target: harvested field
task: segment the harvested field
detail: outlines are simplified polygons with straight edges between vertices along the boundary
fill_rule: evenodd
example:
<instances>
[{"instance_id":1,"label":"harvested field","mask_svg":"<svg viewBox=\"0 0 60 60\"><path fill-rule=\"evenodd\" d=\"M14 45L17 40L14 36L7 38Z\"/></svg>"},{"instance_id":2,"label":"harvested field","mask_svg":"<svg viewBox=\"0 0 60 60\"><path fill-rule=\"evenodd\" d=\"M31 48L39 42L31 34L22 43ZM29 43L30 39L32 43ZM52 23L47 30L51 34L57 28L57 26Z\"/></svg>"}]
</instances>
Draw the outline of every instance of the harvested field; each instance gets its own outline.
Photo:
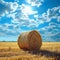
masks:
<instances>
[{"instance_id":1,"label":"harvested field","mask_svg":"<svg viewBox=\"0 0 60 60\"><path fill-rule=\"evenodd\" d=\"M18 46L17 42L0 42L0 60L60 60L60 42L42 42L42 45L39 51L26 51L28 50L25 51L20 49Z\"/></svg>"}]
</instances>

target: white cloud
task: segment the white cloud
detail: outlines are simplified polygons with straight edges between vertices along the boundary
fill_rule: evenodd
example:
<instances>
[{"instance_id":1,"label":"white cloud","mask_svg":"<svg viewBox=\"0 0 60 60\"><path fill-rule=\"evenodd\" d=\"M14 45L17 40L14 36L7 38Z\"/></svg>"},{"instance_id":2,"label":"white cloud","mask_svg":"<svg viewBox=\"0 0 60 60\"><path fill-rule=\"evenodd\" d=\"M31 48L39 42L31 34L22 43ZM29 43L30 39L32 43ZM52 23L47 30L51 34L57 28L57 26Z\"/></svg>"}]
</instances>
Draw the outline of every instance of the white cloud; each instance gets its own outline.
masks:
<instances>
[{"instance_id":1,"label":"white cloud","mask_svg":"<svg viewBox=\"0 0 60 60\"><path fill-rule=\"evenodd\" d=\"M0 30L5 31L7 28L7 26L3 24L2 26L0 23ZM3 27L4 27L4 28L3 29Z\"/></svg>"},{"instance_id":2,"label":"white cloud","mask_svg":"<svg viewBox=\"0 0 60 60\"><path fill-rule=\"evenodd\" d=\"M17 24L10 24L6 23L2 25L0 25L0 36L7 35L7 34L10 35L10 34L13 35L17 35L23 31ZM3 29L3 27L4 27L4 28Z\"/></svg>"},{"instance_id":3,"label":"white cloud","mask_svg":"<svg viewBox=\"0 0 60 60\"><path fill-rule=\"evenodd\" d=\"M24 29L21 29L21 27L24 27L24 26L32 29L36 27L38 28L40 24L44 24L46 22L50 24L38 30L41 31L43 36L48 37L50 38L51 36L55 36L59 34L59 28L60 28L60 24L57 24L57 23L52 23L52 22L50 23L50 21L52 21L52 19L56 19L57 20L57 22L60 22L60 15L59 15L60 14L60 6L59 7L54 7L55 8L49 9L47 10L47 12L44 13L41 15L40 16L38 15L38 11L34 11L31 6L36 6L39 7L42 4L43 0L40 1L40 0L26 0L27 3L30 4L31 6L28 6L24 4L19 5L17 2L10 2L8 3L8 2L5 2L5 1L3 2L2 0L0 2L2 2L2 5L5 6L5 7L3 7L4 10L0 12L0 16L2 16L3 15L4 16L4 14L6 14L6 17L11 17L12 19L10 25L9 23L5 23L6 24L0 25L0 32L1 34L0 35L5 35L2 33L9 34L10 33L12 35L13 33L15 35L22 32L22 31L25 31ZM29 15L33 15L33 19L30 18ZM34 3L32 4L32 3ZM11 6L9 7L9 6ZM5 27L3 28L3 27ZM12 27L10 28L10 27ZM1 7L0 7L1 8ZM6 8L5 8L6 7ZM28 30L28 29L27 30ZM2 32L1 32L2 31Z\"/></svg>"},{"instance_id":4,"label":"white cloud","mask_svg":"<svg viewBox=\"0 0 60 60\"><path fill-rule=\"evenodd\" d=\"M6 2L2 0L0 1L0 5L3 7L0 7L0 16L4 16L4 15L12 12L16 12L14 11L16 10L18 6L17 2L12 3L14 2Z\"/></svg>"},{"instance_id":5,"label":"white cloud","mask_svg":"<svg viewBox=\"0 0 60 60\"><path fill-rule=\"evenodd\" d=\"M26 27L33 28L38 27L38 22L33 19L30 19L29 21L29 25Z\"/></svg>"},{"instance_id":6,"label":"white cloud","mask_svg":"<svg viewBox=\"0 0 60 60\"><path fill-rule=\"evenodd\" d=\"M55 7L51 9L48 9L47 12L45 12L41 15L40 16L38 15L33 16L37 19L35 20L39 20L38 21L43 23L53 21L51 20L56 19L58 23L59 21L60 23L60 16L59 9L60 11L60 6L56 7Z\"/></svg>"},{"instance_id":7,"label":"white cloud","mask_svg":"<svg viewBox=\"0 0 60 60\"><path fill-rule=\"evenodd\" d=\"M32 27L30 26L35 27L39 26L38 25L38 22L33 19L31 19L30 20L29 15L33 15L38 14L38 12L31 9L33 8L24 4L20 5L19 6L17 2L8 2L2 1L3 6L3 10L1 14L0 15L1 16L6 14L6 17L10 18L11 17L12 18L11 23L16 24L21 26ZM6 8L7 9L4 9L4 5ZM15 13L15 11L16 11L16 12Z\"/></svg>"},{"instance_id":8,"label":"white cloud","mask_svg":"<svg viewBox=\"0 0 60 60\"><path fill-rule=\"evenodd\" d=\"M60 22L60 16L57 17L58 22Z\"/></svg>"},{"instance_id":9,"label":"white cloud","mask_svg":"<svg viewBox=\"0 0 60 60\"><path fill-rule=\"evenodd\" d=\"M45 2L42 0L25 0L26 2L32 6L37 6L38 7L42 5L42 2Z\"/></svg>"},{"instance_id":10,"label":"white cloud","mask_svg":"<svg viewBox=\"0 0 60 60\"><path fill-rule=\"evenodd\" d=\"M11 12L15 12L16 11L18 7L18 3L16 2L12 3L11 1L10 6Z\"/></svg>"},{"instance_id":11,"label":"white cloud","mask_svg":"<svg viewBox=\"0 0 60 60\"><path fill-rule=\"evenodd\" d=\"M37 11L33 11L31 6L28 6L24 4L22 4L20 8L21 8L21 12L25 15L29 15L39 13Z\"/></svg>"},{"instance_id":12,"label":"white cloud","mask_svg":"<svg viewBox=\"0 0 60 60\"><path fill-rule=\"evenodd\" d=\"M48 18L50 18L50 21L53 19L57 19L58 22L58 17L60 17L60 12L59 14L60 6L57 7L55 7L51 9L48 9L47 14ZM49 19L48 19L48 20L49 20Z\"/></svg>"},{"instance_id":13,"label":"white cloud","mask_svg":"<svg viewBox=\"0 0 60 60\"><path fill-rule=\"evenodd\" d=\"M47 12L44 13L40 16L36 16L36 19L40 21L42 20L44 25L45 22L50 23L42 28L38 29L38 31L40 31L43 38L44 39L47 41L57 41L58 40L59 42L60 36L59 38L60 30L60 23L59 25L60 21L60 16L59 9L60 11L60 6L56 7L55 7L51 9L48 9ZM52 21L53 19L57 21L57 22Z\"/></svg>"},{"instance_id":14,"label":"white cloud","mask_svg":"<svg viewBox=\"0 0 60 60\"><path fill-rule=\"evenodd\" d=\"M38 13L35 13L35 11L34 10L31 10L31 7L29 8L30 12L28 13L28 11L27 11L27 6L25 4L19 5L18 9L17 9L17 12L13 13L13 14L7 15L13 18L12 22L14 24L14 23L19 24L20 26L26 26L26 27L30 27L33 28L33 27L38 27L40 24L44 24L45 22L49 22L52 21L52 19L56 19L57 21L60 21L60 16L59 16L59 12L58 12L60 8L59 7L55 7L51 9L48 9L47 12L42 14L41 16L38 15ZM29 18L29 15L32 15L32 13L30 13L30 12L34 12L33 15L34 16L34 19L31 19ZM54 14L53 11L54 11ZM57 12L58 12L58 13Z\"/></svg>"},{"instance_id":15,"label":"white cloud","mask_svg":"<svg viewBox=\"0 0 60 60\"><path fill-rule=\"evenodd\" d=\"M18 5L18 3L17 2L5 2L5 1L2 1L3 9L2 13L0 15L1 16L6 14L6 17L10 18L11 16L12 20L11 20L11 23L19 25L21 27L21 26L26 26L26 27L37 27L38 26L38 22L33 19L31 19L29 18L29 15L35 15L35 14L38 14L38 12L33 10L33 11L31 6L28 6L24 4ZM6 6L4 7L4 6ZM6 7L6 8L5 8ZM7 25L8 25L8 24Z\"/></svg>"},{"instance_id":16,"label":"white cloud","mask_svg":"<svg viewBox=\"0 0 60 60\"><path fill-rule=\"evenodd\" d=\"M15 24L19 24L19 26L20 26L32 27L30 26L34 27L32 26L37 27L38 25L38 21L33 20L35 19L31 19L30 20L29 15L34 15L38 13L37 11L32 10L32 9L29 5L29 9L25 4L21 4L23 5L19 5L18 10L17 8L16 12L8 14L7 17L12 17L12 21L10 21L14 24L17 23Z\"/></svg>"},{"instance_id":17,"label":"white cloud","mask_svg":"<svg viewBox=\"0 0 60 60\"><path fill-rule=\"evenodd\" d=\"M3 36L5 36L7 34L0 32L0 37Z\"/></svg>"},{"instance_id":18,"label":"white cloud","mask_svg":"<svg viewBox=\"0 0 60 60\"><path fill-rule=\"evenodd\" d=\"M58 39L59 39L59 37L58 38L56 36L60 36L58 35L60 34L60 30L59 27L60 29L60 24L52 22L50 22L49 25L46 26L38 30L41 32L42 36L45 36L47 39L48 37L52 39L54 38L51 38L52 36L55 37Z\"/></svg>"}]
</instances>

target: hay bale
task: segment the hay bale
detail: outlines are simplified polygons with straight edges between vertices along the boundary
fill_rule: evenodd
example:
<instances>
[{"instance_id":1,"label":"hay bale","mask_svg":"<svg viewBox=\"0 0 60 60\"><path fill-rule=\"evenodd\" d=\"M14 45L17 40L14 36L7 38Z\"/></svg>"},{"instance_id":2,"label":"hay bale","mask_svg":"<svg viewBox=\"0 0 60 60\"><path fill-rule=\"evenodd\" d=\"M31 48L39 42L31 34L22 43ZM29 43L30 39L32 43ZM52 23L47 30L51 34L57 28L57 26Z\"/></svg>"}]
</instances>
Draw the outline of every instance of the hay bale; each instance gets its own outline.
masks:
<instances>
[{"instance_id":1,"label":"hay bale","mask_svg":"<svg viewBox=\"0 0 60 60\"><path fill-rule=\"evenodd\" d=\"M19 37L18 40L18 46L22 49L35 50L39 50L42 44L42 39L38 31L34 30L33 31L27 32L22 33Z\"/></svg>"}]
</instances>

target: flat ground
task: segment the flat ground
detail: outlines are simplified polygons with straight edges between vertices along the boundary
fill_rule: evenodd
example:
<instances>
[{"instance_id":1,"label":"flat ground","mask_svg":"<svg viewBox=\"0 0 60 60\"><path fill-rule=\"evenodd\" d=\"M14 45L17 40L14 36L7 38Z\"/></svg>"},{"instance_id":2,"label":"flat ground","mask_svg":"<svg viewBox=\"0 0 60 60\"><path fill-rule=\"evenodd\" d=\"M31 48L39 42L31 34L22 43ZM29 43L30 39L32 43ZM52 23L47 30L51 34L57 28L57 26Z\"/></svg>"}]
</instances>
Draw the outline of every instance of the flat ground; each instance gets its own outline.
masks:
<instances>
[{"instance_id":1,"label":"flat ground","mask_svg":"<svg viewBox=\"0 0 60 60\"><path fill-rule=\"evenodd\" d=\"M0 60L60 60L60 42L42 42L42 47L41 45L40 51L25 51L19 48L17 42L0 42Z\"/></svg>"}]
</instances>

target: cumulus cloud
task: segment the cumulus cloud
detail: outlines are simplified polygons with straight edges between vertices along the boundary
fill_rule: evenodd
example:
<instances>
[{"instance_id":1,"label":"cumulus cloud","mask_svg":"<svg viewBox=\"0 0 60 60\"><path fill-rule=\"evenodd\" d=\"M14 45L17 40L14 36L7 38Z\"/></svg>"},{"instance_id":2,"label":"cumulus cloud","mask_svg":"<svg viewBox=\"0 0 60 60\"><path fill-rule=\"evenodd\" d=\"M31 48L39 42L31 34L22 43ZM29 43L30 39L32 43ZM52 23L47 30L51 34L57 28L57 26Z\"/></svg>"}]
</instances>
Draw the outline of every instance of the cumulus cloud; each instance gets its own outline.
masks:
<instances>
[{"instance_id":1,"label":"cumulus cloud","mask_svg":"<svg viewBox=\"0 0 60 60\"><path fill-rule=\"evenodd\" d=\"M10 35L17 35L23 31L22 29L21 31L21 29L18 25L14 24L10 24L6 23L2 25L0 25L0 36L7 35L7 34ZM3 29L3 27L4 27L4 28Z\"/></svg>"},{"instance_id":2,"label":"cumulus cloud","mask_svg":"<svg viewBox=\"0 0 60 60\"><path fill-rule=\"evenodd\" d=\"M6 35L12 34L10 35L16 35L22 32L22 31L26 31L20 27L25 27L29 28L34 29L38 28L38 29L41 33L43 37L44 36L43 38L45 39L46 37L48 40L51 39L51 41L53 36L55 40L56 35L57 36L59 36L60 32L59 34L60 29L59 31L60 26L59 21L60 23L60 6L56 7L51 8L53 9L48 9L46 13L45 11L42 15L39 14L37 10L33 10L32 8L31 6L36 6L37 7L38 7L42 4L43 0L25 0L28 4L32 5L30 6L25 5L27 4L22 4L20 5L16 2L9 2L9 3L2 0L0 0L0 6L1 4L0 11L0 17L5 15L6 13L6 17L11 18L12 18L11 23L7 23L9 22L2 24L0 24L0 36L7 34ZM39 26L42 24L45 24L43 23L47 23L49 24L39 29ZM56 19L57 22L50 22L54 19ZM33 18L30 18L31 15L33 15ZM58 39L60 39L59 37Z\"/></svg>"},{"instance_id":3,"label":"cumulus cloud","mask_svg":"<svg viewBox=\"0 0 60 60\"><path fill-rule=\"evenodd\" d=\"M31 15L35 16L33 15L38 14L38 11L31 10L33 9L31 7L24 4L21 5L19 5L19 6L16 11L17 12L12 13L14 14L11 13L6 16L8 17L12 17L12 21L10 21L14 24L17 23L15 24L19 24L19 26L24 26L29 27L33 26L31 27L37 27L38 25L38 21L36 21L33 19L29 18L30 14ZM34 18L34 17L33 16L33 18Z\"/></svg>"},{"instance_id":4,"label":"cumulus cloud","mask_svg":"<svg viewBox=\"0 0 60 60\"><path fill-rule=\"evenodd\" d=\"M35 14L34 17L36 21L37 23L38 21L38 26L42 24L51 22L53 20L57 20L55 21L60 22L60 14L59 9L60 11L60 6L56 7L51 8L53 9L48 9L46 13L45 11L42 15Z\"/></svg>"},{"instance_id":5,"label":"cumulus cloud","mask_svg":"<svg viewBox=\"0 0 60 60\"><path fill-rule=\"evenodd\" d=\"M43 37L45 41L58 41L56 40L60 41L60 14L59 9L60 11L60 6L56 7L55 7L51 9L48 9L47 12L44 13L40 16L38 17L37 15L36 19L40 21L42 20L44 24L46 22L49 24L40 29L38 30L41 32L42 36ZM51 20L56 20L56 22L55 22Z\"/></svg>"},{"instance_id":6,"label":"cumulus cloud","mask_svg":"<svg viewBox=\"0 0 60 60\"><path fill-rule=\"evenodd\" d=\"M51 21L48 25L41 29L45 31L46 31L45 34L46 32L50 33L53 35L57 33L58 31L59 33L60 24L52 22Z\"/></svg>"},{"instance_id":7,"label":"cumulus cloud","mask_svg":"<svg viewBox=\"0 0 60 60\"><path fill-rule=\"evenodd\" d=\"M38 11L34 11L34 10L32 10L32 7L26 5L25 4L21 4L21 5L17 4L17 2L6 2L2 0L0 4L2 4L3 5L3 10L1 10L0 16L5 15L6 14L6 17L11 17L12 18L12 21L11 21L14 24L14 23L20 24L20 26L27 26L28 27L34 26L34 27L38 25L37 23L39 23L33 19L31 19L29 18L29 15L35 15L35 14L38 14ZM2 9L2 7L0 9ZM5 8L5 7L7 7ZM29 10L27 11L27 10ZM33 22L34 22L34 23ZM36 24L37 24L37 25Z\"/></svg>"},{"instance_id":8,"label":"cumulus cloud","mask_svg":"<svg viewBox=\"0 0 60 60\"><path fill-rule=\"evenodd\" d=\"M38 7L42 5L42 2L44 2L44 0L25 0L26 2L32 6L34 6Z\"/></svg>"},{"instance_id":9,"label":"cumulus cloud","mask_svg":"<svg viewBox=\"0 0 60 60\"><path fill-rule=\"evenodd\" d=\"M45 22L49 22L53 19L56 19L58 22L60 17L60 11L59 13L60 7L60 6L56 7L55 7L51 9L48 9L47 13L43 13L42 16L42 18L45 18L43 20L47 21Z\"/></svg>"},{"instance_id":10,"label":"cumulus cloud","mask_svg":"<svg viewBox=\"0 0 60 60\"><path fill-rule=\"evenodd\" d=\"M17 2L12 3L14 2L5 2L4 0L0 0L0 16L5 16L3 15L7 14L11 12L13 12L17 9L18 5Z\"/></svg>"},{"instance_id":11,"label":"cumulus cloud","mask_svg":"<svg viewBox=\"0 0 60 60\"><path fill-rule=\"evenodd\" d=\"M44 27L43 28L39 29L40 32L45 41L46 40L46 41L56 41L56 39L59 41L60 41L59 39L60 39L60 35L59 34L60 34L60 24L54 22L50 22L47 26ZM44 38L44 37L46 37ZM45 39L46 38L46 39Z\"/></svg>"},{"instance_id":12,"label":"cumulus cloud","mask_svg":"<svg viewBox=\"0 0 60 60\"><path fill-rule=\"evenodd\" d=\"M52 21L52 19L56 19L58 21L60 20L59 12L58 11L59 11L60 8L59 7L54 7L54 8L46 10L48 11L42 14L41 16L39 16L37 11L31 10L31 7L29 8L30 12L26 11L27 7L25 4L19 5L19 6L15 13L11 14L8 15L9 17L12 17L14 19L11 21L14 24L15 23L19 24L19 26L26 26L26 27L31 27L32 29L33 27L38 27L39 25L44 24L45 22L49 22ZM34 17L33 19L29 18L29 15L33 15ZM33 12L33 14L31 13L30 12ZM54 13L53 13L53 10L54 10ZM56 12L57 11L57 12ZM58 12L58 13L57 12Z\"/></svg>"}]
</instances>

